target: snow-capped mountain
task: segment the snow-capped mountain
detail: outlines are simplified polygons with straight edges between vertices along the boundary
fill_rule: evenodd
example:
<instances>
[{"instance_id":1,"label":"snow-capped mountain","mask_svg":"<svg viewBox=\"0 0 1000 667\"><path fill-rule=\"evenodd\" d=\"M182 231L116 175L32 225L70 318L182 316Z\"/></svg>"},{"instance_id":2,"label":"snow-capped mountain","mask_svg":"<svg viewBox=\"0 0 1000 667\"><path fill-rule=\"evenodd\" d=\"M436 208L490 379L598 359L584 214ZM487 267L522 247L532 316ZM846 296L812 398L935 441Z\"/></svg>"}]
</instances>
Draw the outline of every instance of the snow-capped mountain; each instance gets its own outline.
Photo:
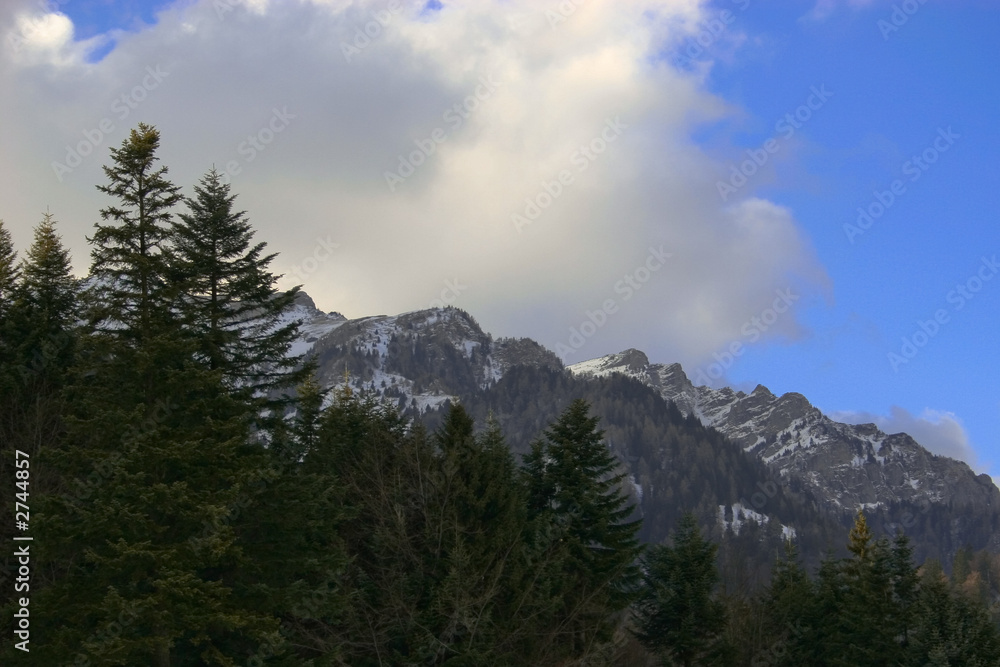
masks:
<instances>
[{"instance_id":1,"label":"snow-capped mountain","mask_svg":"<svg viewBox=\"0 0 1000 667\"><path fill-rule=\"evenodd\" d=\"M523 448L553 416L554 396L573 392L600 398L602 391L617 392L613 401L636 392L606 383L619 376L650 394L636 400L662 400L660 411L673 402L679 411L722 433L733 456L722 476L731 475L729 483L714 478L714 492L703 491L700 502L706 507L711 495L722 532L739 532L746 521L771 526L786 536L807 530L805 513L818 512L836 523L849 523L853 512L862 507L888 533L901 528L928 546L925 553L945 555L968 542L1000 549L1000 492L987 475L976 475L965 463L932 454L905 433L886 434L872 424L852 425L833 421L796 392L777 397L761 385L750 393L693 385L679 364L654 364L636 349L564 367L556 355L531 339L493 339L468 313L452 307L354 319L320 311L304 293L289 316L300 319L302 335L292 351L316 358L320 384L328 388L348 383L355 389L365 388L391 400L414 416L431 417L445 402L458 400L491 412L502 403L511 429L520 429L511 446ZM658 471L676 469L679 476L698 476L684 459L654 459L679 455L675 446L655 442L670 430L661 419L652 444L645 433L629 435L630 426L606 414L602 422L617 438L609 444L625 465L645 517L664 516L676 495L668 487L679 479ZM563 378L559 389L553 389L553 377ZM520 396L517 409L510 396ZM519 413L533 413L519 422Z\"/></svg>"},{"instance_id":2,"label":"snow-capped mountain","mask_svg":"<svg viewBox=\"0 0 1000 667\"><path fill-rule=\"evenodd\" d=\"M571 373L584 376L604 376L615 372L633 377L656 389L665 400L672 401L682 410L723 433L735 444L756 456L776 472L780 479L796 479L814 491L815 496L837 510L887 509L900 504L925 508L928 504L997 506L1000 494L988 475L976 475L966 463L930 453L906 433L886 434L873 424L850 425L832 420L815 407L801 394L791 392L777 397L761 384L748 394L725 387L718 389L692 384L679 364L651 364L643 352L633 349L569 366ZM898 518L901 523L906 520L902 512Z\"/></svg>"}]
</instances>

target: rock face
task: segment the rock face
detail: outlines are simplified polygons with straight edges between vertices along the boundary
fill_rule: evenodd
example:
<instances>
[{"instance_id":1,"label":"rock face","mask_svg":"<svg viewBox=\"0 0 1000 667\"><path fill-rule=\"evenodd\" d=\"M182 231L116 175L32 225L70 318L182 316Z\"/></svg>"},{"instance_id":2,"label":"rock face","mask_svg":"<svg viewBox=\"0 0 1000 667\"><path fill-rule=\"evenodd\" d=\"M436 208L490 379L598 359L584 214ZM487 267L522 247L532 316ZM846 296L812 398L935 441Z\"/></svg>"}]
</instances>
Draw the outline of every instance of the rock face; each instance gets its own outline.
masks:
<instances>
[{"instance_id":1,"label":"rock face","mask_svg":"<svg viewBox=\"0 0 1000 667\"><path fill-rule=\"evenodd\" d=\"M887 510L898 505L926 507L928 503L945 506L965 506L995 509L1000 506L1000 492L987 475L977 475L963 462L932 454L905 433L886 434L873 424L850 425L829 419L798 392L776 396L760 384L751 393L693 385L679 364L642 364L645 355L635 349L569 366L574 374L596 376L618 373L628 375L656 389L665 400L672 401L682 410L723 433L736 445L760 458L782 479L796 479L832 510L854 511L858 508Z\"/></svg>"},{"instance_id":2,"label":"rock face","mask_svg":"<svg viewBox=\"0 0 1000 667\"><path fill-rule=\"evenodd\" d=\"M511 366L524 365L561 369L562 365L557 356L530 339L503 338L496 340L484 332L468 313L451 307L411 312L396 316L377 316L339 321L325 333L311 341L307 351L318 360L318 380L324 387L336 386L348 383L355 389L367 389L396 400L400 408L425 412L455 398L487 388L500 379ZM316 330L318 316L314 314L312 319L304 318L303 331Z\"/></svg>"}]
</instances>

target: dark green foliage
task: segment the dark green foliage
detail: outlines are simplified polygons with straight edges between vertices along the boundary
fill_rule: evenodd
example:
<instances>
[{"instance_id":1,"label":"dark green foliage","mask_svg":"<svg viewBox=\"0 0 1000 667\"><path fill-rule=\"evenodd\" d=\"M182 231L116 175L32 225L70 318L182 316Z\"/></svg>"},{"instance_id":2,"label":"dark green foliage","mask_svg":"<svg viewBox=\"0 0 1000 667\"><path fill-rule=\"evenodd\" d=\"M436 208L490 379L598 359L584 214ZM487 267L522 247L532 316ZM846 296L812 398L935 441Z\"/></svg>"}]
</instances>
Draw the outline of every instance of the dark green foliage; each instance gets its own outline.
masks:
<instances>
[{"instance_id":1,"label":"dark green foliage","mask_svg":"<svg viewBox=\"0 0 1000 667\"><path fill-rule=\"evenodd\" d=\"M576 399L533 445L531 453L524 458L529 516L535 546L544 546L549 560L546 575L554 578L561 603L550 611L559 619L561 637L553 642L570 656L580 656L595 644L609 641L615 620L611 613L625 608L631 599L638 572L635 561L641 550L636 535L641 522L630 519L635 509L621 488L625 476L605 443L603 432L597 429L598 418L589 416L589 407L585 401Z\"/></svg>"},{"instance_id":2,"label":"dark green foliage","mask_svg":"<svg viewBox=\"0 0 1000 667\"><path fill-rule=\"evenodd\" d=\"M193 366L183 339L161 334L135 348L98 336L90 339L85 354L108 359L71 381L67 436L61 446L41 457L40 464L63 478L63 493L49 495L40 505L36 529L40 551L38 565L53 574L53 583L36 596L39 606L52 611L41 618L39 632L48 638L37 654L53 659L82 654L100 661L120 661L125 664L226 664L227 646L257 643L277 625L268 616L240 606L224 573L241 567L243 555L232 526L224 525L205 536L204 523L227 515L255 477L242 455L250 432L245 408L226 393L219 375ZM113 640L95 639L114 622L127 626Z\"/></svg>"},{"instance_id":3,"label":"dark green foliage","mask_svg":"<svg viewBox=\"0 0 1000 667\"><path fill-rule=\"evenodd\" d=\"M45 391L51 393L61 386L64 371L72 362L74 332L78 317L78 281L72 276L70 257L55 229L53 215L45 213L42 221L36 228L33 242L21 267L22 279L15 291L16 298L10 313L9 329L16 345L15 357L21 382L25 387L35 383L34 391Z\"/></svg>"},{"instance_id":4,"label":"dark green foliage","mask_svg":"<svg viewBox=\"0 0 1000 667\"><path fill-rule=\"evenodd\" d=\"M14 300L14 290L19 278L19 269L17 263L17 256L10 233L1 219L0 221L0 322L6 320L10 308Z\"/></svg>"},{"instance_id":5,"label":"dark green foliage","mask_svg":"<svg viewBox=\"0 0 1000 667\"><path fill-rule=\"evenodd\" d=\"M839 559L828 553L811 583L790 552L776 564L764 608L768 619L770 644L756 655L751 664L880 667L924 667L928 665L1000 665L1000 632L988 616L985 606L949 585L938 564L929 560L920 576L913 563L910 542L901 532L890 542L885 538L878 538L870 531L865 515L859 512L848 539L849 558Z\"/></svg>"},{"instance_id":6,"label":"dark green foliage","mask_svg":"<svg viewBox=\"0 0 1000 667\"><path fill-rule=\"evenodd\" d=\"M159 132L151 126L140 123L118 149L111 149L113 165L103 167L109 183L97 189L116 199L115 203L101 210L101 217L107 224L96 223L96 232L89 240L93 246L88 304L91 308L91 318L100 331L138 341L149 337L171 317L170 310L176 292L170 285L166 252L170 228L171 209L181 198L179 188L166 179L167 167L156 167Z\"/></svg>"},{"instance_id":7,"label":"dark green foliage","mask_svg":"<svg viewBox=\"0 0 1000 667\"><path fill-rule=\"evenodd\" d=\"M643 584L640 597L635 606L635 634L649 650L662 656L664 663L684 666L720 664L727 653L722 633L725 622L725 608L713 593L719 578L715 562L717 547L703 538L693 514L685 514L673 536L672 545L651 546L643 560Z\"/></svg>"},{"instance_id":8,"label":"dark green foliage","mask_svg":"<svg viewBox=\"0 0 1000 667\"><path fill-rule=\"evenodd\" d=\"M53 489L57 481L47 469L36 464L44 448L57 444L63 437L65 403L62 396L66 371L73 360L76 337L76 282L70 272L70 258L55 230L52 215L44 214L42 222L36 227L33 242L19 267L11 268L14 254L7 234L0 223L0 303L0 373L0 480L9 480L7 488L20 494L18 501L32 507L32 500ZM13 501L0 506L0 537L9 542L14 527L15 509ZM14 486L15 451L28 455L30 478ZM0 581L6 579L6 572L0 570Z\"/></svg>"},{"instance_id":9,"label":"dark green foliage","mask_svg":"<svg viewBox=\"0 0 1000 667\"><path fill-rule=\"evenodd\" d=\"M661 543L677 525L686 508L694 513L708 535L720 544L720 563L725 563L722 584L727 591L764 584L776 551L784 547L779 525L795 526L806 565L817 566L824 546L839 537L842 526L816 509L812 497L792 484L774 482L772 474L763 463L738 448L716 432L663 401L654 388L618 374L599 379L586 379L548 368L516 367L509 369L498 383L477 395L462 400L477 421L493 412L514 452L528 454L532 440L579 396L587 400L595 417L600 417L610 452L620 460L630 462L634 481L645 490L638 503L644 520L637 536L645 543ZM772 517L771 526L759 526L747 519L738 535L725 535L717 520L721 505L731 508L736 503ZM751 581L737 581L744 576Z\"/></svg>"},{"instance_id":10,"label":"dark green foliage","mask_svg":"<svg viewBox=\"0 0 1000 667\"><path fill-rule=\"evenodd\" d=\"M264 253L266 243L253 243L253 231L245 212L234 210L235 197L213 168L195 188L196 197L185 199L190 213L181 213L171 227L171 276L180 289L179 310L186 332L198 341L197 358L209 368L221 370L228 385L244 390L248 396L271 393L291 387L304 379L300 358L290 357L287 352L298 333L298 322L282 320L282 316L291 307L299 287L279 294L273 287L276 277L267 270L276 255Z\"/></svg>"},{"instance_id":11,"label":"dark green foliage","mask_svg":"<svg viewBox=\"0 0 1000 667\"><path fill-rule=\"evenodd\" d=\"M796 546L789 541L782 556L778 559L772 572L772 580L764 595L763 613L766 618L767 631L772 640L764 653L769 654L773 667L792 667L809 664L811 650L804 639L813 632L808 623L816 595L813 583L799 561Z\"/></svg>"}]
</instances>

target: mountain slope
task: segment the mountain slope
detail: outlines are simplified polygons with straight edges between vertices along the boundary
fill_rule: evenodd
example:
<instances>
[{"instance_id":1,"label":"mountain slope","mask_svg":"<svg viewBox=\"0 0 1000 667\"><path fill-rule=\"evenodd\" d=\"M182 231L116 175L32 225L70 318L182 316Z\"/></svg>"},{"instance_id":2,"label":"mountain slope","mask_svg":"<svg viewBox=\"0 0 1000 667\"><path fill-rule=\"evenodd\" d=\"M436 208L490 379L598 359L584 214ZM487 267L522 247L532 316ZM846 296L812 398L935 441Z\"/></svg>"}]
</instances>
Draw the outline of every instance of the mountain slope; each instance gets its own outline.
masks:
<instances>
[{"instance_id":1,"label":"mountain slope","mask_svg":"<svg viewBox=\"0 0 1000 667\"><path fill-rule=\"evenodd\" d=\"M966 508L974 515L979 509L995 515L1000 506L1000 492L988 475L977 475L963 462L930 453L906 433L886 434L873 424L852 425L834 421L812 406L804 396L795 392L777 396L760 384L749 394L726 387L719 389L693 385L679 364L651 364L643 353L635 349L570 366L569 370L577 375L598 377L622 373L656 389L665 400L674 402L685 414L691 414L727 436L735 444L767 464L780 480L798 480L832 511L853 512L858 506L881 517L888 531L911 528L918 516L926 514L935 507ZM992 548L1000 546L995 533L987 539Z\"/></svg>"},{"instance_id":2,"label":"mountain slope","mask_svg":"<svg viewBox=\"0 0 1000 667\"><path fill-rule=\"evenodd\" d=\"M873 425L848 425L830 420L799 394L774 395L761 385L750 393L693 386L678 364L651 364L644 353L631 350L564 368L556 355L530 339L492 339L468 313L452 307L348 320L316 310L306 296L298 306L305 334L298 349L315 357L322 386L349 384L395 401L401 409L433 426L449 401L461 400L482 423L490 414L499 421L513 450L521 453L571 399L580 395L591 401L612 447L633 481L632 491L646 522L645 539L662 540L682 509L697 509L704 522L715 523L719 535L769 535L772 541L794 533L820 550L835 532L829 527L849 525L855 509L864 507L872 523L888 534L902 529L916 541L918 556L950 557L961 546L1000 548L1000 493L987 476L976 476L964 463L932 455L906 434L885 434Z\"/></svg>"}]
</instances>

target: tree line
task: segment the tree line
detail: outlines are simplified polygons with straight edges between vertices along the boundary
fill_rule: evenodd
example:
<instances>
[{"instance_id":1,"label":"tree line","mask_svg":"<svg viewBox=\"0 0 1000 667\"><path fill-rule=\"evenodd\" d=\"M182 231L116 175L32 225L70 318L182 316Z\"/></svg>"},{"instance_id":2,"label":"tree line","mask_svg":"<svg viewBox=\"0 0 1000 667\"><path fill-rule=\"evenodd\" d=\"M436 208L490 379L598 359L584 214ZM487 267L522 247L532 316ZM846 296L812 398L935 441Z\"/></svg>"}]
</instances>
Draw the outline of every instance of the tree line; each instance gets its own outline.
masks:
<instances>
[{"instance_id":1,"label":"tree line","mask_svg":"<svg viewBox=\"0 0 1000 667\"><path fill-rule=\"evenodd\" d=\"M860 513L850 537L850 559L825 558L815 578L807 576L792 547L777 563L771 585L746 597L729 596L719 585L716 550L689 513L665 542L645 549L638 539L641 523L623 487L625 476L586 400L574 400L534 438L528 452L516 459L495 418L476 421L462 405L452 405L432 429L402 415L395 406L345 387L334 392L317 385L310 360L290 355L298 324L285 317L299 289L277 291L269 255L227 185L213 168L185 198L158 161L159 132L141 123L112 153L101 190L110 200L92 234L89 276L77 281L51 215L45 214L22 261L0 222L0 478L10 493L16 450L28 455L31 475L23 493L31 508L30 653L2 644L3 664L72 665L309 665L586 665L597 664L756 665L995 665L1000 661L1000 639L983 600L947 583L938 567L915 568L907 539L874 539ZM9 559L4 572L3 636L13 637L13 572ZM5 543L15 534L14 510L6 501L0 516ZM978 566L970 553L962 569L968 581Z\"/></svg>"}]
</instances>

